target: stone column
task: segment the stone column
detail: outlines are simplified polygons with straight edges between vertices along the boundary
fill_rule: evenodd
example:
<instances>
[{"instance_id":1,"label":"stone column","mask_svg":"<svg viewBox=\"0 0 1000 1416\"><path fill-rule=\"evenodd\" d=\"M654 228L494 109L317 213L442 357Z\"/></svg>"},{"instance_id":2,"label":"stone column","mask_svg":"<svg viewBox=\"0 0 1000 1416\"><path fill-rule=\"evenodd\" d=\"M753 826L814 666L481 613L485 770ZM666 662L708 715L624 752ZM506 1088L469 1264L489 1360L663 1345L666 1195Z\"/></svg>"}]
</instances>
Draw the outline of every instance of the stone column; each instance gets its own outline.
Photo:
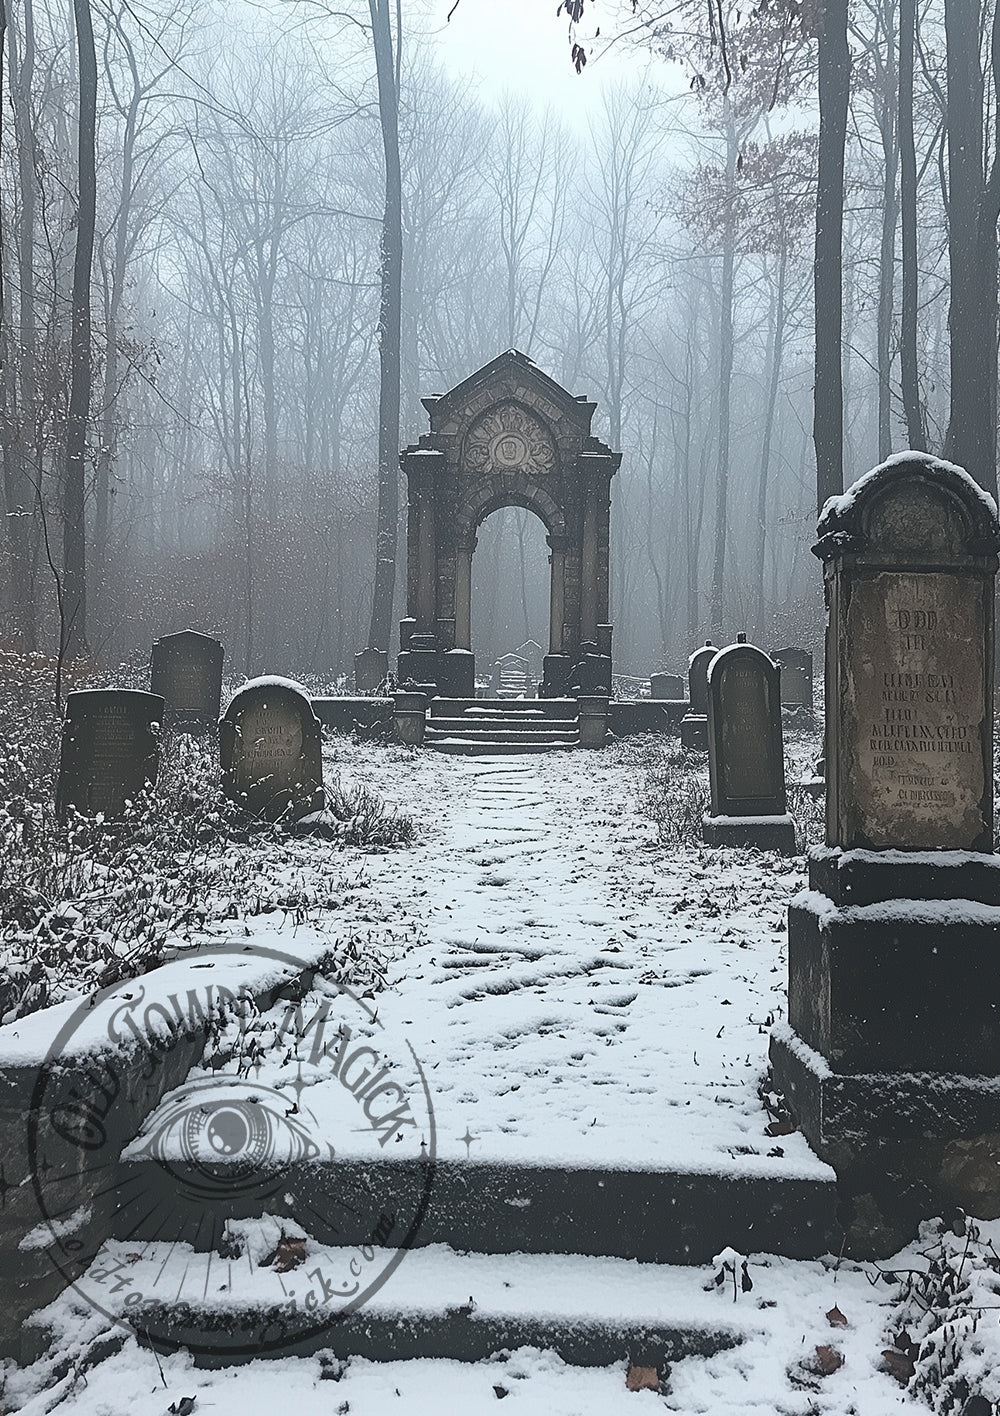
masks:
<instances>
[{"instance_id":1,"label":"stone column","mask_svg":"<svg viewBox=\"0 0 1000 1416\"><path fill-rule=\"evenodd\" d=\"M562 654L564 641L565 571L566 548L565 539L549 536L547 542L551 549L550 562L551 569L550 588L550 625L549 648L550 654Z\"/></svg>"},{"instance_id":2,"label":"stone column","mask_svg":"<svg viewBox=\"0 0 1000 1416\"><path fill-rule=\"evenodd\" d=\"M456 649L471 650L471 595L472 561L477 542L474 538L470 545L458 545L456 553L455 604L455 645Z\"/></svg>"}]
</instances>

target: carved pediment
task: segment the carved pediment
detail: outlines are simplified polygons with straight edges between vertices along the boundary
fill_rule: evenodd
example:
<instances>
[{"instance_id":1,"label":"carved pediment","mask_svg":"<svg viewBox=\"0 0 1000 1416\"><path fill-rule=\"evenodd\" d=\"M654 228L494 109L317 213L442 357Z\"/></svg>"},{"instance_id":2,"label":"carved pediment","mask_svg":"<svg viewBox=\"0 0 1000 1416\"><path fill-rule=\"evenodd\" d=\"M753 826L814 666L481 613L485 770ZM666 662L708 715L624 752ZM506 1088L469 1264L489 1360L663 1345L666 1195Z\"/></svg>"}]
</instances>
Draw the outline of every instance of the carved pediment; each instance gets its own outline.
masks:
<instances>
[{"instance_id":1,"label":"carved pediment","mask_svg":"<svg viewBox=\"0 0 1000 1416\"><path fill-rule=\"evenodd\" d=\"M544 474L554 472L556 465L556 450L550 434L541 422L518 403L506 402L491 408L473 423L466 436L463 461L470 471L490 473L513 472Z\"/></svg>"}]
</instances>

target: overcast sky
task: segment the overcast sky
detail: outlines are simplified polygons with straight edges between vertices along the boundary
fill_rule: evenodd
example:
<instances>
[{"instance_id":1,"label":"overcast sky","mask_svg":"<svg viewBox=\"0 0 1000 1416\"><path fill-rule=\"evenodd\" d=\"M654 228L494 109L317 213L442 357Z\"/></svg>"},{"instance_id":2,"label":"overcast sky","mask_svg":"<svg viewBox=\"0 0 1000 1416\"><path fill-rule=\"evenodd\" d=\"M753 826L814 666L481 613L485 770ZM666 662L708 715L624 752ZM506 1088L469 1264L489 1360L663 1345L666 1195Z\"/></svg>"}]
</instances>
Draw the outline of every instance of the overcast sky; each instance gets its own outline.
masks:
<instances>
[{"instance_id":1,"label":"overcast sky","mask_svg":"<svg viewBox=\"0 0 1000 1416\"><path fill-rule=\"evenodd\" d=\"M566 17L556 15L558 0L460 0L450 21L445 21L453 0L426 0L427 27L438 36L442 61L451 72L478 79L483 97L495 98L507 88L530 96L542 107L550 104L571 119L583 117L598 102L601 89L617 78L640 75L645 66L643 56L624 43L594 57L579 77L572 69ZM628 4L602 0L604 13L597 49L604 49L604 36L613 33L612 15L628 18ZM597 21L589 18L584 33L592 33Z\"/></svg>"}]
</instances>

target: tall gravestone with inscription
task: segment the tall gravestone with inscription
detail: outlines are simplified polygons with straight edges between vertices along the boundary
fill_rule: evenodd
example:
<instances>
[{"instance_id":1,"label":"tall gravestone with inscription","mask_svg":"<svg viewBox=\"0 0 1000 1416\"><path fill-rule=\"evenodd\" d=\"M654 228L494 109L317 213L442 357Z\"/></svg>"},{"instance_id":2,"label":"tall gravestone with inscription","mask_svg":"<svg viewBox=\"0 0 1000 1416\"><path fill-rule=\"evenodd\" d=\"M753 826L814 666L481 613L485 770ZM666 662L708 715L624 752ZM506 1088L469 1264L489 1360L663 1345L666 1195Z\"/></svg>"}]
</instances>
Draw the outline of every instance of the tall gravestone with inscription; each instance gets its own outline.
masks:
<instances>
[{"instance_id":1,"label":"tall gravestone with inscription","mask_svg":"<svg viewBox=\"0 0 1000 1416\"><path fill-rule=\"evenodd\" d=\"M253 815L270 820L286 819L295 820L322 810L325 803L321 749L321 725L314 713L306 690L291 680L265 677L249 681L233 696L219 725L223 787L227 795Z\"/></svg>"},{"instance_id":2,"label":"tall gravestone with inscription","mask_svg":"<svg viewBox=\"0 0 1000 1416\"><path fill-rule=\"evenodd\" d=\"M775 1030L770 1045L775 1078L810 1143L838 1172L848 1246L856 1253L889 1253L914 1232L919 1219L960 1207L981 1217L1000 1217L1000 871L993 849L993 700L994 590L1000 535L994 503L960 468L909 452L879 466L823 509L816 552L824 562L828 618L826 660L827 844L810 852L809 889L789 907L789 1022Z\"/></svg>"},{"instance_id":3,"label":"tall gravestone with inscription","mask_svg":"<svg viewBox=\"0 0 1000 1416\"><path fill-rule=\"evenodd\" d=\"M224 650L221 642L205 634L190 629L160 637L152 646L150 673L150 691L165 698L168 723L182 731L203 732L216 726L220 709Z\"/></svg>"},{"instance_id":4,"label":"tall gravestone with inscription","mask_svg":"<svg viewBox=\"0 0 1000 1416\"><path fill-rule=\"evenodd\" d=\"M710 640L690 656L688 673L689 701L688 711L681 722L681 742L683 747L690 750L708 751L708 698L707 679L709 666L718 650Z\"/></svg>"},{"instance_id":5,"label":"tall gravestone with inscription","mask_svg":"<svg viewBox=\"0 0 1000 1416\"><path fill-rule=\"evenodd\" d=\"M719 651L711 661L708 673L708 739L711 806L703 821L703 839L710 845L755 847L791 855L795 853L795 827L786 804L780 694L780 668L763 651L743 641Z\"/></svg>"},{"instance_id":6,"label":"tall gravestone with inscription","mask_svg":"<svg viewBox=\"0 0 1000 1416\"><path fill-rule=\"evenodd\" d=\"M157 781L159 737L165 706L162 696L133 690L104 689L73 692L67 695L56 796L56 813L63 818L70 807L84 814L102 814L108 818L118 818L141 793Z\"/></svg>"}]
</instances>

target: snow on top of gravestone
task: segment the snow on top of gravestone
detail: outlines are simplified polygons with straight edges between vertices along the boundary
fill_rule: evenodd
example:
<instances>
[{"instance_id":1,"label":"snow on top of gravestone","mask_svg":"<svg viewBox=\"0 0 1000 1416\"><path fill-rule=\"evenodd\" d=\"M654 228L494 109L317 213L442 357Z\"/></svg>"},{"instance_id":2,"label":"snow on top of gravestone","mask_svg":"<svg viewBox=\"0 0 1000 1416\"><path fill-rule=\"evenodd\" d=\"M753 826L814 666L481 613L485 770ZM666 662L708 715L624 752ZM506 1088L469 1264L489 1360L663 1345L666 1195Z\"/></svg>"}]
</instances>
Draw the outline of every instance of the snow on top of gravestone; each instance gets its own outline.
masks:
<instances>
[{"instance_id":1,"label":"snow on top of gravestone","mask_svg":"<svg viewBox=\"0 0 1000 1416\"><path fill-rule=\"evenodd\" d=\"M249 689L276 687L292 690L310 698L309 690L299 682L290 678L278 675L262 675L249 680L241 685L236 691L235 696Z\"/></svg>"},{"instance_id":2,"label":"snow on top of gravestone","mask_svg":"<svg viewBox=\"0 0 1000 1416\"><path fill-rule=\"evenodd\" d=\"M832 528L834 523L843 518L852 510L858 498L869 489L874 482L881 480L890 469L918 459L931 471L954 475L963 483L968 491L978 499L992 518L998 517L997 504L991 494L984 490L964 468L939 458L911 451L905 451L893 455L857 479L845 492L828 498L823 507L818 522L818 531L821 535Z\"/></svg>"}]
</instances>

